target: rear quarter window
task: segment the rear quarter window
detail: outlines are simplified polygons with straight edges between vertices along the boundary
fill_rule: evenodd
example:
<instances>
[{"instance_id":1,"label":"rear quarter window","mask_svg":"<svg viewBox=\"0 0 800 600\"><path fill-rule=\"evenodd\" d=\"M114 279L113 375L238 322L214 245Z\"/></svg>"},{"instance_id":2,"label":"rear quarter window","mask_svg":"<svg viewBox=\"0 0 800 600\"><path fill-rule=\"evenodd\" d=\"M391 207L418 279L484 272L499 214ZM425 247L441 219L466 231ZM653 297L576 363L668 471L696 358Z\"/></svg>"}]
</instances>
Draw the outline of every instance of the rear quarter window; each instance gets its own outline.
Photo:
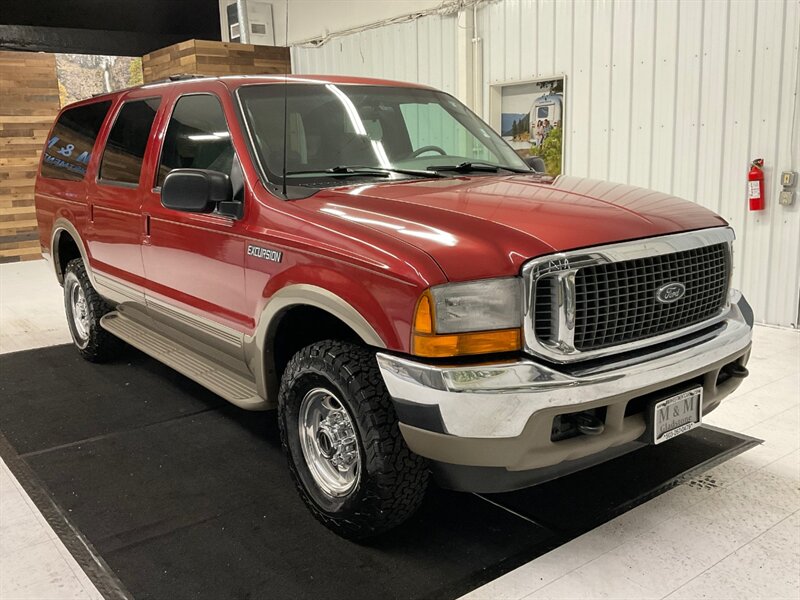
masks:
<instances>
[{"instance_id":1,"label":"rear quarter window","mask_svg":"<svg viewBox=\"0 0 800 600\"><path fill-rule=\"evenodd\" d=\"M58 119L45 149L40 175L53 179L79 181L84 178L94 144L101 127L111 105L111 100L78 106L65 110Z\"/></svg>"}]
</instances>

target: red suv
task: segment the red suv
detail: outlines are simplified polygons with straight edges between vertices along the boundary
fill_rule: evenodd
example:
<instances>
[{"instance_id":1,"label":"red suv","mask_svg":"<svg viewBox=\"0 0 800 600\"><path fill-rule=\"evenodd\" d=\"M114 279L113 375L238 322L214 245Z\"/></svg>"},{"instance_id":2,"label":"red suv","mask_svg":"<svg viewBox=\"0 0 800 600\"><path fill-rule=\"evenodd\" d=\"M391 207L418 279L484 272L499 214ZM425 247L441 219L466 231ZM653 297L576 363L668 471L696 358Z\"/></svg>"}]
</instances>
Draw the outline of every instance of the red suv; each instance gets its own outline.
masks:
<instances>
[{"instance_id":1,"label":"red suv","mask_svg":"<svg viewBox=\"0 0 800 600\"><path fill-rule=\"evenodd\" d=\"M419 506L431 476L451 489L488 492L521 488L590 466L646 444L661 443L696 426L743 380L751 342L752 312L740 293L730 288L733 232L722 218L693 203L650 190L567 176L552 179L531 169L496 133L452 96L428 87L395 82L337 77L182 78L106 95L68 106L60 113L45 147L35 190L42 250L63 285L68 322L77 350L92 362L113 358L122 339L246 410L277 409L283 443L297 488L313 514L335 532L355 539L377 534L401 523Z\"/></svg>"}]
</instances>

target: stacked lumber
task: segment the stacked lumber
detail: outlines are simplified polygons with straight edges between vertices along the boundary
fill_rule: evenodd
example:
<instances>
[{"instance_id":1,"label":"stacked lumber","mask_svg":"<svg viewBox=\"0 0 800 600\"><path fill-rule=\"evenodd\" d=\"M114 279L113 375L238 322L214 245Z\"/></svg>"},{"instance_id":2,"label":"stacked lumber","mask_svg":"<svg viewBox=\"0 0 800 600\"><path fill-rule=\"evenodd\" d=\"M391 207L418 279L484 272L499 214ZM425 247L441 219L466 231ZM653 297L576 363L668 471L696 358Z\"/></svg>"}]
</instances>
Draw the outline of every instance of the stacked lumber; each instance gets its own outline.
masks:
<instances>
[{"instance_id":1,"label":"stacked lumber","mask_svg":"<svg viewBox=\"0 0 800 600\"><path fill-rule=\"evenodd\" d=\"M165 79L172 75L188 73L215 76L269 74L281 74L291 72L290 55L289 47L262 46L203 40L189 40L146 54L142 60L143 75L145 83Z\"/></svg>"},{"instance_id":2,"label":"stacked lumber","mask_svg":"<svg viewBox=\"0 0 800 600\"><path fill-rule=\"evenodd\" d=\"M54 54L0 51L0 263L40 258L40 251L34 203L34 182L40 156L53 121L59 109L59 97Z\"/></svg>"}]
</instances>

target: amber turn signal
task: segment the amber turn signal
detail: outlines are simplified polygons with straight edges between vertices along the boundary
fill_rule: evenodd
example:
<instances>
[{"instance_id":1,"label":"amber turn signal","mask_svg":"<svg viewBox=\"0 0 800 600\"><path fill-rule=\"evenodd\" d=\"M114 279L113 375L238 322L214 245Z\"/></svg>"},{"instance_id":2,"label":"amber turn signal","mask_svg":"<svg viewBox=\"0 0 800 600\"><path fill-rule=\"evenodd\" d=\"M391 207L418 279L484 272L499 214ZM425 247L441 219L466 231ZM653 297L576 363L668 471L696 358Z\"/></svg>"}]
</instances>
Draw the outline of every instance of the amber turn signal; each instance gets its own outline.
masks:
<instances>
[{"instance_id":1,"label":"amber turn signal","mask_svg":"<svg viewBox=\"0 0 800 600\"><path fill-rule=\"evenodd\" d=\"M413 320L412 343L412 354L423 357L452 357L456 356L517 351L521 348L521 333L519 328L451 334L435 334L435 320L434 307L430 292L424 291L417 304Z\"/></svg>"},{"instance_id":2,"label":"amber turn signal","mask_svg":"<svg viewBox=\"0 0 800 600\"><path fill-rule=\"evenodd\" d=\"M430 292L426 290L421 296L417 304L414 318L413 329L415 333L428 334L433 334L433 314L432 301Z\"/></svg>"},{"instance_id":3,"label":"amber turn signal","mask_svg":"<svg viewBox=\"0 0 800 600\"><path fill-rule=\"evenodd\" d=\"M503 330L440 335L430 335L414 333L412 340L412 353L418 356L429 357L450 357L464 355L482 354L515 351L521 348L521 339L519 328Z\"/></svg>"}]
</instances>

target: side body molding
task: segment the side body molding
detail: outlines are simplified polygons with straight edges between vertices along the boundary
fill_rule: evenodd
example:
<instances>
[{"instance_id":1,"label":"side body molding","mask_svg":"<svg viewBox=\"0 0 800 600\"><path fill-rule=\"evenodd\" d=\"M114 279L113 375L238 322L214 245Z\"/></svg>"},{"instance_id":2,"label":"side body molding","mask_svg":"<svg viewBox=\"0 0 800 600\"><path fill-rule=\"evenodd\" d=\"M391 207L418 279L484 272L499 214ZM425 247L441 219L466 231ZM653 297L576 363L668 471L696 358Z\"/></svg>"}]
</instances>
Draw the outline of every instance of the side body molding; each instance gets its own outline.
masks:
<instances>
[{"instance_id":1,"label":"side body molding","mask_svg":"<svg viewBox=\"0 0 800 600\"><path fill-rule=\"evenodd\" d=\"M248 367L255 377L256 389L270 407L277 406L277 396L280 383L276 371L274 356L271 350L282 313L294 306L312 306L325 311L338 318L356 332L365 344L378 348L386 348L385 342L361 313L339 296L322 287L308 284L294 284L282 288L271 297L261 313L254 335L245 337L244 345L245 357Z\"/></svg>"},{"instance_id":2,"label":"side body molding","mask_svg":"<svg viewBox=\"0 0 800 600\"><path fill-rule=\"evenodd\" d=\"M385 350L387 345L367 319L353 306L336 294L324 288L309 284L294 284L282 288L273 295L264 307L260 315L253 335L245 335L243 342L244 361L243 365L252 375L258 395L264 403L245 406L251 410L262 410L276 407L280 382L276 370L272 348L281 318L286 311L296 306L311 306L322 310L339 319L354 331L366 345ZM62 217L54 221L50 244L52 266L59 281L63 285L63 274L59 268L58 245L59 236L63 233L69 234L75 241L86 266L91 283L102 296L116 305L132 301L144 308L145 303L139 292L114 279L93 271L84 242L74 225L68 220ZM213 348L204 346L204 354L212 356L216 353ZM241 334L230 329L231 335Z\"/></svg>"}]
</instances>

